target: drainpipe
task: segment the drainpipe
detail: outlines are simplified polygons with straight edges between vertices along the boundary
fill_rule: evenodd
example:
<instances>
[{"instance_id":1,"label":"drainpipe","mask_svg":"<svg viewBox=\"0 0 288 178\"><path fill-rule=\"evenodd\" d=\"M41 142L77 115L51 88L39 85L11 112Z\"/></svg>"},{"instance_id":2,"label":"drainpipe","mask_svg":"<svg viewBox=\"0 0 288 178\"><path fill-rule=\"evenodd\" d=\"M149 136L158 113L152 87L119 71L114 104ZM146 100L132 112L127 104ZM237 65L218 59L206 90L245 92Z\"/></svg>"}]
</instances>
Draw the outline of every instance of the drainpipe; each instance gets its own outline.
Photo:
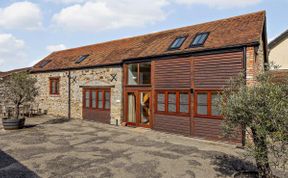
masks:
<instances>
[{"instance_id":1,"label":"drainpipe","mask_svg":"<svg viewBox=\"0 0 288 178\"><path fill-rule=\"evenodd\" d=\"M71 72L69 69L68 74L68 119L71 119Z\"/></svg>"}]
</instances>

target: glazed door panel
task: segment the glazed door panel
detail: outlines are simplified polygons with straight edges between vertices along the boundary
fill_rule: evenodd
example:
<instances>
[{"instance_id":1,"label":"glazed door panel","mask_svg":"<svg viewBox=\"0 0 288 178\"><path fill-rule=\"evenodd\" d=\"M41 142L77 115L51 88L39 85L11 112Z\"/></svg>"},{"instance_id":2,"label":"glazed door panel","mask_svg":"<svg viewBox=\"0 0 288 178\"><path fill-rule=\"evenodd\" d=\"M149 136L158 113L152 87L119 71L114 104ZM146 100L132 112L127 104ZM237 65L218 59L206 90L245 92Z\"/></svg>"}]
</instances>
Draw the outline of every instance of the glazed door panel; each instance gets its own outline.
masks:
<instances>
[{"instance_id":1,"label":"glazed door panel","mask_svg":"<svg viewBox=\"0 0 288 178\"><path fill-rule=\"evenodd\" d=\"M126 117L127 125L130 126L150 127L151 121L151 92L149 91L132 91L126 93Z\"/></svg>"}]
</instances>

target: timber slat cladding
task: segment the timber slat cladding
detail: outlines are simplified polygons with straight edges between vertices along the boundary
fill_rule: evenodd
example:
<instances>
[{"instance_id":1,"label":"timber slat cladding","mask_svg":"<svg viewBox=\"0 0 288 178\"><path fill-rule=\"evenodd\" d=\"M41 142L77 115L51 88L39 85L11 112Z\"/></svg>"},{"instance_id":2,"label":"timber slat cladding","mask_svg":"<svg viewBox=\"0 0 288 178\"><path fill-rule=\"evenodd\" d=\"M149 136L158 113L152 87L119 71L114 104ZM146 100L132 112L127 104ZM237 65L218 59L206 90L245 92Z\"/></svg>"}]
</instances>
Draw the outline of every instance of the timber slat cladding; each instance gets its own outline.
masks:
<instances>
[{"instance_id":1,"label":"timber slat cladding","mask_svg":"<svg viewBox=\"0 0 288 178\"><path fill-rule=\"evenodd\" d=\"M243 71L243 52L239 52L227 53L201 56L193 57L193 61L194 65L192 67L194 83L194 87L197 88L222 88L227 85L228 85L229 78L237 76L239 73Z\"/></svg>"},{"instance_id":2,"label":"timber slat cladding","mask_svg":"<svg viewBox=\"0 0 288 178\"><path fill-rule=\"evenodd\" d=\"M182 117L171 115L165 115L155 114L154 121L154 125L153 129L166 132L180 134L188 136L190 135L190 118L188 117Z\"/></svg>"},{"instance_id":3,"label":"timber slat cladding","mask_svg":"<svg viewBox=\"0 0 288 178\"><path fill-rule=\"evenodd\" d=\"M176 59L164 60L160 60L155 62L155 71L154 75L155 83L155 88L190 88L190 59L186 58L178 58Z\"/></svg>"},{"instance_id":4,"label":"timber slat cladding","mask_svg":"<svg viewBox=\"0 0 288 178\"><path fill-rule=\"evenodd\" d=\"M83 109L83 119L85 120L89 120L103 123L110 124L110 111L103 111L88 109Z\"/></svg>"}]
</instances>

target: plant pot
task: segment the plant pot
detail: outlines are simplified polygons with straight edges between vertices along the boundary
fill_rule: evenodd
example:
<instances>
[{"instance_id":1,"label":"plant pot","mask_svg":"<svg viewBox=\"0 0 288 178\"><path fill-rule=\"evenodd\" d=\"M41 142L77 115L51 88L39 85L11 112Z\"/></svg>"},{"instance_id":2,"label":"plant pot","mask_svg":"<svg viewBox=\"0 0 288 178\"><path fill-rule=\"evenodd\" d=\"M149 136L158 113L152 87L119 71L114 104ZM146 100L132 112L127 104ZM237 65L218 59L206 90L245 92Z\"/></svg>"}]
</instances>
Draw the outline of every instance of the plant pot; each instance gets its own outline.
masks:
<instances>
[{"instance_id":1,"label":"plant pot","mask_svg":"<svg viewBox=\"0 0 288 178\"><path fill-rule=\"evenodd\" d=\"M252 171L247 171L243 172L239 172L233 175L235 176L232 177L237 178L258 178L259 176L258 172Z\"/></svg>"},{"instance_id":2,"label":"plant pot","mask_svg":"<svg viewBox=\"0 0 288 178\"><path fill-rule=\"evenodd\" d=\"M11 130L22 129L24 127L25 123L25 118L17 119L11 119L3 118L2 121L3 126L5 130Z\"/></svg>"}]
</instances>

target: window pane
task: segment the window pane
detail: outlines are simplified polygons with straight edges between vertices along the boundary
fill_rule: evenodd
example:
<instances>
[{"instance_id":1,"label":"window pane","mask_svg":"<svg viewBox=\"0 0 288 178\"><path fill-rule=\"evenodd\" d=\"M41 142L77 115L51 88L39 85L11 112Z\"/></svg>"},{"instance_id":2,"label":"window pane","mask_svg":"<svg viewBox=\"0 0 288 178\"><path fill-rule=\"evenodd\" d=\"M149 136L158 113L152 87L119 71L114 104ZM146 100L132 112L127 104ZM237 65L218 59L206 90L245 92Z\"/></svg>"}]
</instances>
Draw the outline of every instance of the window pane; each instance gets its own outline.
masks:
<instances>
[{"instance_id":1,"label":"window pane","mask_svg":"<svg viewBox=\"0 0 288 178\"><path fill-rule=\"evenodd\" d=\"M170 104L169 102L168 107L168 112L176 112L176 104Z\"/></svg>"},{"instance_id":2,"label":"window pane","mask_svg":"<svg viewBox=\"0 0 288 178\"><path fill-rule=\"evenodd\" d=\"M180 104L189 104L189 97L187 93L180 93Z\"/></svg>"},{"instance_id":3,"label":"window pane","mask_svg":"<svg viewBox=\"0 0 288 178\"><path fill-rule=\"evenodd\" d=\"M182 47L181 46L186 38L184 37L180 37L176 39L173 43L170 48L173 48L171 49L176 48Z\"/></svg>"},{"instance_id":4,"label":"window pane","mask_svg":"<svg viewBox=\"0 0 288 178\"><path fill-rule=\"evenodd\" d=\"M168 93L168 112L176 112L176 93Z\"/></svg>"},{"instance_id":5,"label":"window pane","mask_svg":"<svg viewBox=\"0 0 288 178\"><path fill-rule=\"evenodd\" d=\"M207 115L208 114L207 110L207 106L199 106L198 104L197 109L197 114L203 115Z\"/></svg>"},{"instance_id":6,"label":"window pane","mask_svg":"<svg viewBox=\"0 0 288 178\"><path fill-rule=\"evenodd\" d=\"M106 99L105 104L105 109L110 109L110 101L107 101Z\"/></svg>"},{"instance_id":7,"label":"window pane","mask_svg":"<svg viewBox=\"0 0 288 178\"><path fill-rule=\"evenodd\" d=\"M92 91L92 108L96 108L96 91Z\"/></svg>"},{"instance_id":8,"label":"window pane","mask_svg":"<svg viewBox=\"0 0 288 178\"><path fill-rule=\"evenodd\" d=\"M85 93L85 107L88 108L90 107L90 93L91 92L87 91Z\"/></svg>"},{"instance_id":9,"label":"window pane","mask_svg":"<svg viewBox=\"0 0 288 178\"><path fill-rule=\"evenodd\" d=\"M102 91L98 91L98 107L99 109L103 109L103 92Z\"/></svg>"},{"instance_id":10,"label":"window pane","mask_svg":"<svg viewBox=\"0 0 288 178\"><path fill-rule=\"evenodd\" d=\"M151 82L151 63L141 63L140 65L139 63L140 69L140 84L150 84Z\"/></svg>"},{"instance_id":11,"label":"window pane","mask_svg":"<svg viewBox=\"0 0 288 178\"><path fill-rule=\"evenodd\" d=\"M110 109L110 92L105 92L105 109Z\"/></svg>"},{"instance_id":12,"label":"window pane","mask_svg":"<svg viewBox=\"0 0 288 178\"><path fill-rule=\"evenodd\" d=\"M208 110L207 107L208 107L207 100L207 93L200 93L198 94L197 95L197 114L203 115L207 115L208 114Z\"/></svg>"},{"instance_id":13,"label":"window pane","mask_svg":"<svg viewBox=\"0 0 288 178\"><path fill-rule=\"evenodd\" d=\"M172 103L176 104L176 93L169 93L168 96L168 103Z\"/></svg>"},{"instance_id":14,"label":"window pane","mask_svg":"<svg viewBox=\"0 0 288 178\"><path fill-rule=\"evenodd\" d=\"M56 92L55 87L56 89L55 82L53 79L51 82L52 87L51 85L52 92L51 90L52 95L53 94L57 93Z\"/></svg>"},{"instance_id":15,"label":"window pane","mask_svg":"<svg viewBox=\"0 0 288 178\"><path fill-rule=\"evenodd\" d=\"M165 110L165 104L162 104L158 103L157 106L157 110L161 112L164 112Z\"/></svg>"},{"instance_id":16,"label":"window pane","mask_svg":"<svg viewBox=\"0 0 288 178\"><path fill-rule=\"evenodd\" d=\"M128 67L128 84L131 85L137 85L138 77L137 79L138 75L138 64L129 64Z\"/></svg>"},{"instance_id":17,"label":"window pane","mask_svg":"<svg viewBox=\"0 0 288 178\"><path fill-rule=\"evenodd\" d=\"M198 106L200 104L207 105L207 93L200 93L198 95L197 93L197 98Z\"/></svg>"},{"instance_id":18,"label":"window pane","mask_svg":"<svg viewBox=\"0 0 288 178\"><path fill-rule=\"evenodd\" d=\"M158 93L157 98L158 103L165 103L165 94L163 93Z\"/></svg>"},{"instance_id":19,"label":"window pane","mask_svg":"<svg viewBox=\"0 0 288 178\"><path fill-rule=\"evenodd\" d=\"M59 92L59 81L57 80L55 80L55 94L58 94Z\"/></svg>"},{"instance_id":20,"label":"window pane","mask_svg":"<svg viewBox=\"0 0 288 178\"><path fill-rule=\"evenodd\" d=\"M183 113L189 113L189 107L188 109L189 105L185 104L180 104L180 112Z\"/></svg>"},{"instance_id":21,"label":"window pane","mask_svg":"<svg viewBox=\"0 0 288 178\"><path fill-rule=\"evenodd\" d=\"M211 96L212 97L211 100L211 111L213 116L218 116L220 115L220 111L218 107L217 102L219 99L219 95L216 93L212 93Z\"/></svg>"}]
</instances>

